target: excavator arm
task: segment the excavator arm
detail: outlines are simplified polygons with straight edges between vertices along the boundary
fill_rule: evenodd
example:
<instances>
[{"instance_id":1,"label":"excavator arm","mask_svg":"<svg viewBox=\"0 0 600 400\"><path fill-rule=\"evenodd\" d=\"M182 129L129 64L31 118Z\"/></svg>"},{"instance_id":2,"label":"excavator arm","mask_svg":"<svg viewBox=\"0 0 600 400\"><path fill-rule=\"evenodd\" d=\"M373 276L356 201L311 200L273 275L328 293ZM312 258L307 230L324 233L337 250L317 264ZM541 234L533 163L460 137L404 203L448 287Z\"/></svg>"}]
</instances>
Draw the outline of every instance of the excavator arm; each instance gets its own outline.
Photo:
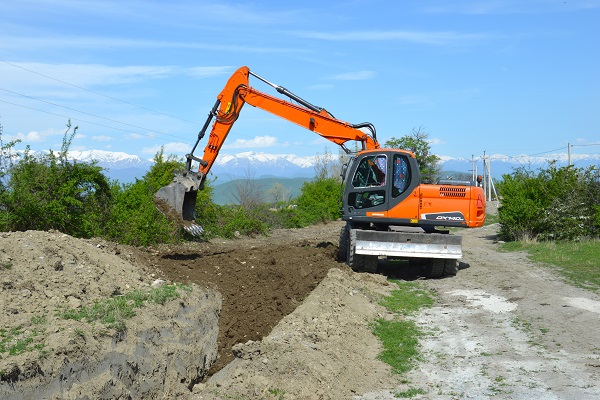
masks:
<instances>
[{"instance_id":1,"label":"excavator arm","mask_svg":"<svg viewBox=\"0 0 600 400\"><path fill-rule=\"evenodd\" d=\"M170 219L174 220L184 227L192 235L201 235L202 229L195 221L195 207L197 191L202 189L206 176L211 169L229 133L246 103L287 120L315 133L340 146L349 154L350 150L344 145L349 141L360 142L362 150L376 149L380 147L377 141L375 128L371 123L352 124L336 119L325 109L311 104L282 87L272 83L250 71L248 67L242 67L234 72L219 95L191 151L186 157L186 171L176 173L172 183L160 189L155 196L155 203L158 209ZM271 96L255 89L249 85L250 74L272 87L279 93L289 98L290 101ZM202 157L196 157L194 153L212 121L212 126L207 144ZM193 160L200 165L196 173L192 171Z\"/></svg>"}]
</instances>

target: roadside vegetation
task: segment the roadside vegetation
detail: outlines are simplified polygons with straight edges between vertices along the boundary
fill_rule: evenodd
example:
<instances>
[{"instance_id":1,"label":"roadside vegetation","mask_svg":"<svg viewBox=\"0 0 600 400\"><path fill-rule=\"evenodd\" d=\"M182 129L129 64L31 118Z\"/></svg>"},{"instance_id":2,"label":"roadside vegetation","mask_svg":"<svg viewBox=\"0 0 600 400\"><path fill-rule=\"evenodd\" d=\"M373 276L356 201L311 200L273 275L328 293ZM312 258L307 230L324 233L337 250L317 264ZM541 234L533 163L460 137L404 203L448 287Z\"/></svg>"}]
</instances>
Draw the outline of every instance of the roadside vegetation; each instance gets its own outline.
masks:
<instances>
[{"instance_id":1,"label":"roadside vegetation","mask_svg":"<svg viewBox=\"0 0 600 400\"><path fill-rule=\"evenodd\" d=\"M396 374L403 374L411 370L418 360L420 352L419 345L419 337L425 334L414 321L407 317L417 314L423 307L431 307L434 302L434 294L417 282L411 282L391 280L399 287L379 303L395 316L391 319L381 318L376 320L373 327L373 332L381 341L383 349L379 355L379 359L392 367L392 372ZM421 389L411 389L407 391L397 393L396 397L410 398L423 393Z\"/></svg>"},{"instance_id":2,"label":"roadside vegetation","mask_svg":"<svg viewBox=\"0 0 600 400\"><path fill-rule=\"evenodd\" d=\"M511 251L526 250L533 260L552 265L574 285L591 290L600 290L600 170L593 168L556 167L555 163L551 163L547 169L533 171L523 168L516 170L512 175L504 175L498 186L502 200L498 213L501 238L507 242L501 248Z\"/></svg>"}]
</instances>

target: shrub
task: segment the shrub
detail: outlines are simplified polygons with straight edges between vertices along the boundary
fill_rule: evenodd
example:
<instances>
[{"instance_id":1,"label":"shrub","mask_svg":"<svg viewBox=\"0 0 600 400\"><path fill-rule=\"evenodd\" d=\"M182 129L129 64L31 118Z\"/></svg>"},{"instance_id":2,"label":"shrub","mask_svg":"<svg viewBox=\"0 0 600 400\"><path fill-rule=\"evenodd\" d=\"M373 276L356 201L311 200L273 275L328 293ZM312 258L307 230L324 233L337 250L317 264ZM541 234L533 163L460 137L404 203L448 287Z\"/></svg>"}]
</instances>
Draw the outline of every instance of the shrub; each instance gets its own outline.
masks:
<instances>
[{"instance_id":1,"label":"shrub","mask_svg":"<svg viewBox=\"0 0 600 400\"><path fill-rule=\"evenodd\" d=\"M105 231L105 236L120 243L135 245L146 245L164 242L170 242L181 239L182 233L181 228L176 226L172 221L168 221L154 206L154 194L163 186L167 185L172 181L174 169L183 169L183 163L170 156L165 158L162 149L155 157L155 162L142 179L130 184L112 186L114 201L110 214L110 218Z\"/></svg>"},{"instance_id":2,"label":"shrub","mask_svg":"<svg viewBox=\"0 0 600 400\"><path fill-rule=\"evenodd\" d=\"M301 189L301 194L295 201L296 207L291 209L288 213L290 220L290 224L300 226L307 226L319 222L325 222L338 219L340 216L340 203L339 205L341 185L336 179L329 178L305 182Z\"/></svg>"},{"instance_id":3,"label":"shrub","mask_svg":"<svg viewBox=\"0 0 600 400\"><path fill-rule=\"evenodd\" d=\"M205 230L205 237L213 237L215 236L227 238L231 238L235 236L237 232L242 235L247 235L268 234L269 225L255 215L239 205L230 205L222 206L214 205L214 218L208 223L199 221Z\"/></svg>"},{"instance_id":4,"label":"shrub","mask_svg":"<svg viewBox=\"0 0 600 400\"><path fill-rule=\"evenodd\" d=\"M107 220L107 209L111 201L110 185L101 168L93 163L81 163L67 159L67 152L71 139L65 134L61 151L57 155L53 152L37 157L30 153L29 147L25 151L24 156L10 167L8 181L3 190L1 207L4 211L3 228L7 230L44 230L55 229L72 236L88 238L100 234Z\"/></svg>"},{"instance_id":5,"label":"shrub","mask_svg":"<svg viewBox=\"0 0 600 400\"><path fill-rule=\"evenodd\" d=\"M522 168L517 170L511 175L503 175L504 180L499 186L502 202L499 212L501 235L508 240L521 240L527 238L533 238L543 240L557 239L562 240L571 240L587 237L597 237L600 233L600 179L599 170L592 168L557 167L552 162L548 168L537 173Z\"/></svg>"}]
</instances>

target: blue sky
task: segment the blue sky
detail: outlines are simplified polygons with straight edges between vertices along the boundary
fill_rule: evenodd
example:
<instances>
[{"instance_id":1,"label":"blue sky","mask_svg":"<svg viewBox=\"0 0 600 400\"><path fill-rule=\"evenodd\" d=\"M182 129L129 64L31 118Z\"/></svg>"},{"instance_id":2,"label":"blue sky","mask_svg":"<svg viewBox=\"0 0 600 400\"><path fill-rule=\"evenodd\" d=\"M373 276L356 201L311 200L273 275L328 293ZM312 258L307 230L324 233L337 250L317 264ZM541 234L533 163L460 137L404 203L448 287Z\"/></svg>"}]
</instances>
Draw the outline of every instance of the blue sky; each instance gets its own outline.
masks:
<instances>
[{"instance_id":1,"label":"blue sky","mask_svg":"<svg viewBox=\"0 0 600 400\"><path fill-rule=\"evenodd\" d=\"M3 140L19 138L33 149L59 149L68 118L80 129L70 149L120 151L150 159L162 145L167 153L182 155L189 151L218 94L232 72L244 64L258 74L351 123L370 122L376 126L379 142L401 137L420 127L428 134L437 155L468 158L482 154L531 155L564 151L571 142L575 153L600 153L600 40L600 0L381 1L371 0L279 2L269 1L132 1L8 0L0 3L0 122L3 127ZM309 155L338 150L336 146L290 123L248 106L243 110L222 152L232 154L247 151ZM279 95L260 81L251 78L251 85L267 93Z\"/></svg>"}]
</instances>

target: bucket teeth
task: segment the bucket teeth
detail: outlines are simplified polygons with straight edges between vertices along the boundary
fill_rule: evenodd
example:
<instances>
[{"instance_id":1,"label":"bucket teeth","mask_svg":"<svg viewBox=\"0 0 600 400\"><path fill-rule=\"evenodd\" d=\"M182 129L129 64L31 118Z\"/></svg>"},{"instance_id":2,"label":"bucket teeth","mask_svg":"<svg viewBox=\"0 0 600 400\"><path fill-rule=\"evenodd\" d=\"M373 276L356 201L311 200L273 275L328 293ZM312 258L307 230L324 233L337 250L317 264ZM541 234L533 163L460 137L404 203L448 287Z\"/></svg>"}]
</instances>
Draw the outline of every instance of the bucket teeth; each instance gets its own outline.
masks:
<instances>
[{"instance_id":1,"label":"bucket teeth","mask_svg":"<svg viewBox=\"0 0 600 400\"><path fill-rule=\"evenodd\" d=\"M184 226L184 230L193 236L200 237L204 231L204 229L199 225L195 223L191 223Z\"/></svg>"}]
</instances>

